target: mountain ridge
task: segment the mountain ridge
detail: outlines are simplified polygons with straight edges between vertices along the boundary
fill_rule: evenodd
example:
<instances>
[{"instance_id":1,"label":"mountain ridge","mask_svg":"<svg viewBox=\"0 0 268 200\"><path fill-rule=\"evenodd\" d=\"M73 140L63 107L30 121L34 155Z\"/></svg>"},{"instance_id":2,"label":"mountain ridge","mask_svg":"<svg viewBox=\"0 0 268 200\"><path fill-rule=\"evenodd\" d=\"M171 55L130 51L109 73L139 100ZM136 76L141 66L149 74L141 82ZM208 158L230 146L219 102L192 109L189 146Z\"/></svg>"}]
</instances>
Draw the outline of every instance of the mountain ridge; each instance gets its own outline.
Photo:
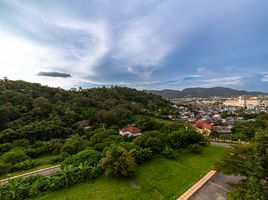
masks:
<instances>
[{"instance_id":1,"label":"mountain ridge","mask_svg":"<svg viewBox=\"0 0 268 200\"><path fill-rule=\"evenodd\" d=\"M250 96L267 95L267 93L263 92L256 91L236 90L231 88L219 87L204 88L200 87L196 87L194 88L186 88L182 90L165 89L161 90L144 90L147 92L158 95L162 96L164 98L169 99L182 98L189 97L204 98L217 96L222 97L241 96Z\"/></svg>"}]
</instances>

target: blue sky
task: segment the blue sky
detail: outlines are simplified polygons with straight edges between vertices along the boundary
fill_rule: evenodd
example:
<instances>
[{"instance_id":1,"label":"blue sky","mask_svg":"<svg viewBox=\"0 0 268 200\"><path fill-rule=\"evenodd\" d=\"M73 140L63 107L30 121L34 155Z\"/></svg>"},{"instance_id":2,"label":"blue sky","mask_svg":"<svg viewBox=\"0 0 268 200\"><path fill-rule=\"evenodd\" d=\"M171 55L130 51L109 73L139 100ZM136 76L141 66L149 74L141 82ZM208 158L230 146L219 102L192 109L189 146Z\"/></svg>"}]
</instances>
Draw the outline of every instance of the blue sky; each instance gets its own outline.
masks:
<instances>
[{"instance_id":1,"label":"blue sky","mask_svg":"<svg viewBox=\"0 0 268 200\"><path fill-rule=\"evenodd\" d=\"M105 85L121 85L143 89L182 89L188 87L206 87L221 86L239 89L268 91L268 0L224 0L220 1L210 0L81 0L77 1L69 0L22 0L0 0L0 78L5 76L11 79L22 79L27 81L36 82L52 86L68 88L73 87L91 87ZM38 72L57 72L69 74L73 77L62 78L58 77L38 76Z\"/></svg>"}]
</instances>

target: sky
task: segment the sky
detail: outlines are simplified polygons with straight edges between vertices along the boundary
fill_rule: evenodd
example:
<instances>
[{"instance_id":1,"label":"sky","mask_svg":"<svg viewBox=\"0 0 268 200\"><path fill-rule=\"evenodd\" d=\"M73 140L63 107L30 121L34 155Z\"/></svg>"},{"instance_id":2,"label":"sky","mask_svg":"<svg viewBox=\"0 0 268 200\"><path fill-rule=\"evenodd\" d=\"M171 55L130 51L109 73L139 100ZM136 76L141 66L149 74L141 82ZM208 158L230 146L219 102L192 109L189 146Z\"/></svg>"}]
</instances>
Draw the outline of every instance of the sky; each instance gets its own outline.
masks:
<instances>
[{"instance_id":1,"label":"sky","mask_svg":"<svg viewBox=\"0 0 268 200\"><path fill-rule=\"evenodd\" d=\"M190 87L208 87L221 86L249 90L268 91L268 0L262 0L148 0L37 0L0 0L0 78L7 77L12 80L22 80L39 83L55 87L71 88L80 86L84 88L116 85L132 87L140 89L175 89L179 90Z\"/></svg>"}]
</instances>

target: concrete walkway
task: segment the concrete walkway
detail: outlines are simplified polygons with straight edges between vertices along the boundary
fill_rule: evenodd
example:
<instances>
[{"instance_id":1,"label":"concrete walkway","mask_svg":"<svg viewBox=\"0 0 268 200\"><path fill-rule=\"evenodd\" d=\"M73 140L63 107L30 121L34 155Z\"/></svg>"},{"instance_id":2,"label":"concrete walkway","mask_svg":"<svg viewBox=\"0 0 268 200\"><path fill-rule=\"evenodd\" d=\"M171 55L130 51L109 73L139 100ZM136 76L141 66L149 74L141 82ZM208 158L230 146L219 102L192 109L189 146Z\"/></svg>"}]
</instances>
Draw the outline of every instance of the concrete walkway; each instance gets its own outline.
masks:
<instances>
[{"instance_id":1,"label":"concrete walkway","mask_svg":"<svg viewBox=\"0 0 268 200\"><path fill-rule=\"evenodd\" d=\"M209 171L202 179L201 179L189 189L182 195L176 200L187 200L191 198L189 197L191 197L208 181L216 174L216 171L214 170Z\"/></svg>"},{"instance_id":2,"label":"concrete walkway","mask_svg":"<svg viewBox=\"0 0 268 200\"><path fill-rule=\"evenodd\" d=\"M245 178L241 176L225 175L221 173L217 172L207 183L190 198L190 200L225 200L227 197L228 191L229 193L232 189L232 185L237 183Z\"/></svg>"},{"instance_id":3,"label":"concrete walkway","mask_svg":"<svg viewBox=\"0 0 268 200\"><path fill-rule=\"evenodd\" d=\"M0 183L4 183L10 180L17 178L25 178L31 176L40 175L47 176L51 174L60 170L60 165L55 165L57 166L54 166L42 169L27 173L15 176L1 180L0 179Z\"/></svg>"}]
</instances>

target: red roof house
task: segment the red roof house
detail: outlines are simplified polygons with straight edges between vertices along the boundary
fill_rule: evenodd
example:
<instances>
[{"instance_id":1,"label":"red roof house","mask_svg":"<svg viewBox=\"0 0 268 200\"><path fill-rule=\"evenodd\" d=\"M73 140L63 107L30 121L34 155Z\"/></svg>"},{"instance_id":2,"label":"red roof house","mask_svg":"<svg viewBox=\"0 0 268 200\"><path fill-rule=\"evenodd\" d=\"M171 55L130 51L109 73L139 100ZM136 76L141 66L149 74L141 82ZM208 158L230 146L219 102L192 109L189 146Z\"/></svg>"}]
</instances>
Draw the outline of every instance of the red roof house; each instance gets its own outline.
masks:
<instances>
[{"instance_id":1,"label":"red roof house","mask_svg":"<svg viewBox=\"0 0 268 200\"><path fill-rule=\"evenodd\" d=\"M202 128L204 123L204 120L200 120L202 119L198 120L195 122L195 127Z\"/></svg>"},{"instance_id":2,"label":"red roof house","mask_svg":"<svg viewBox=\"0 0 268 200\"><path fill-rule=\"evenodd\" d=\"M213 125L205 123L204 123L202 127L202 128L210 130L213 130L214 129Z\"/></svg>"},{"instance_id":3,"label":"red roof house","mask_svg":"<svg viewBox=\"0 0 268 200\"><path fill-rule=\"evenodd\" d=\"M198 128L212 130L214 128L212 124L208 124L203 121L205 120L197 120L195 124L194 123L193 127L197 127Z\"/></svg>"},{"instance_id":4,"label":"red roof house","mask_svg":"<svg viewBox=\"0 0 268 200\"><path fill-rule=\"evenodd\" d=\"M121 135L136 136L141 135L141 129L138 128L133 126L128 126L128 127L121 129L119 132L120 136Z\"/></svg>"},{"instance_id":5,"label":"red roof house","mask_svg":"<svg viewBox=\"0 0 268 200\"><path fill-rule=\"evenodd\" d=\"M86 129L91 128L91 126L89 120L80 120L82 121L78 121L77 124L79 124L79 125L84 127Z\"/></svg>"}]
</instances>

